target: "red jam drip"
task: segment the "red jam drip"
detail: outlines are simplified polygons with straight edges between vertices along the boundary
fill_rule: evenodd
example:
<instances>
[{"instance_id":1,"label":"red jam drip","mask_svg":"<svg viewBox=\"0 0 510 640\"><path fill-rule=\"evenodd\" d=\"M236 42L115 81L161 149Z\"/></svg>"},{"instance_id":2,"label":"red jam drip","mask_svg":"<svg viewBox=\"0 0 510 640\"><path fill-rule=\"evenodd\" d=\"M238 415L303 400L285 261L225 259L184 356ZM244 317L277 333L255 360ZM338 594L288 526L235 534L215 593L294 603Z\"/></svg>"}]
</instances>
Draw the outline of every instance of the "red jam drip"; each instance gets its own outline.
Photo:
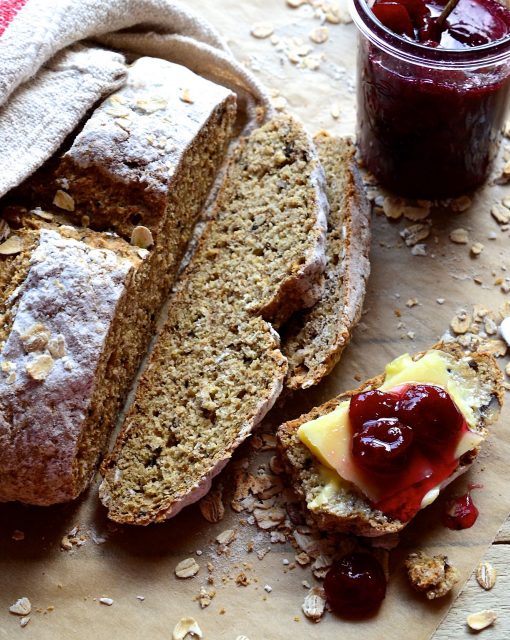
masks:
<instances>
[{"instance_id":1,"label":"red jam drip","mask_svg":"<svg viewBox=\"0 0 510 640\"><path fill-rule=\"evenodd\" d=\"M462 436L469 430L467 423L449 395L444 389L433 385L405 385L396 390L387 393L376 389L352 397L349 409L349 415L352 432L352 452L353 460L368 481L385 488L384 494L373 506L392 518L407 522L419 511L425 495L452 475L458 466L455 453Z\"/></svg>"},{"instance_id":2,"label":"red jam drip","mask_svg":"<svg viewBox=\"0 0 510 640\"><path fill-rule=\"evenodd\" d=\"M386 578L382 567L375 557L367 553L353 553L345 556L333 564L326 576L324 582L324 588L327 601L334 613L344 617L364 617L374 613L380 606L386 595Z\"/></svg>"},{"instance_id":3,"label":"red jam drip","mask_svg":"<svg viewBox=\"0 0 510 640\"><path fill-rule=\"evenodd\" d=\"M466 494L453 498L447 502L446 509L443 516L443 522L446 527L453 530L461 530L471 528L475 523L480 512L473 502L471 495L471 490L480 486L472 484Z\"/></svg>"},{"instance_id":4,"label":"red jam drip","mask_svg":"<svg viewBox=\"0 0 510 640\"><path fill-rule=\"evenodd\" d=\"M372 10L375 16L390 30L413 41L432 47L440 47L446 49L465 49L498 41L510 34L510 13L496 0L461 0L448 18L443 29L438 28L437 19L447 3L436 0L428 1L420 0L376 0Z\"/></svg>"}]
</instances>

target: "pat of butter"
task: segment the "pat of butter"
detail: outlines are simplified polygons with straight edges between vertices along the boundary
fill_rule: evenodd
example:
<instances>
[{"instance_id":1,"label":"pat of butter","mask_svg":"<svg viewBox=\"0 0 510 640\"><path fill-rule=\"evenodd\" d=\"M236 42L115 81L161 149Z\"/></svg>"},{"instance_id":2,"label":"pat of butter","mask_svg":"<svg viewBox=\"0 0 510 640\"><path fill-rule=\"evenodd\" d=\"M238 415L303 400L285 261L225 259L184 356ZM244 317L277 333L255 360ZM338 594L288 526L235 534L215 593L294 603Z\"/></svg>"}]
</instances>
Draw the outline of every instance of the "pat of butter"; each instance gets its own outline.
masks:
<instances>
[{"instance_id":1,"label":"pat of butter","mask_svg":"<svg viewBox=\"0 0 510 640\"><path fill-rule=\"evenodd\" d=\"M353 461L351 453L351 432L348 415L349 399L338 405L334 411L302 425L298 431L298 436L323 466L324 489L308 506L312 509L321 506L337 493L343 480L354 483L370 500L377 502L381 495L382 488L362 477ZM385 381L380 390L388 391L406 383L437 385L447 390L469 425L474 426L476 419L471 403L475 389L468 384L461 385L459 381L465 382L458 372L460 365L447 354L437 350L431 350L415 362L407 353L387 365ZM464 434L457 447L455 457L460 458L463 454L477 446L483 439L479 434L469 431ZM425 497L423 506L427 506L437 497L438 493L430 491Z\"/></svg>"}]
</instances>

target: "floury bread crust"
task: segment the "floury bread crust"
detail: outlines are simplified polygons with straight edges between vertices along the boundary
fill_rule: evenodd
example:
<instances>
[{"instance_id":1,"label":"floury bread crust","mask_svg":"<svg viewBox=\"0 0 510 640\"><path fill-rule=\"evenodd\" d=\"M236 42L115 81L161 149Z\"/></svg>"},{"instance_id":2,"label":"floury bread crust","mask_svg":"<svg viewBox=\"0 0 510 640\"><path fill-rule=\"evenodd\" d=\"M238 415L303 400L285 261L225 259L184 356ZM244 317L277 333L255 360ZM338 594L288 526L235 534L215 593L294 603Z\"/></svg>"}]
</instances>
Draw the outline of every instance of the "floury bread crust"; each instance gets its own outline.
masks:
<instances>
[{"instance_id":1,"label":"floury bread crust","mask_svg":"<svg viewBox=\"0 0 510 640\"><path fill-rule=\"evenodd\" d=\"M141 261L134 248L127 247L124 254L106 247L89 232L84 242L74 230L42 229L18 232L24 250L20 255L4 257L0 265L0 274L7 274L16 262L14 272L24 276L15 290L1 292L0 308L3 317L0 386L0 501L16 500L44 505L67 500L78 495L88 482L96 464L97 456L105 442L105 433L99 431L93 419L99 419L95 385L103 382L104 371L113 351L112 328L119 320L126 289ZM101 407L103 421L112 423L106 407Z\"/></svg>"},{"instance_id":2,"label":"floury bread crust","mask_svg":"<svg viewBox=\"0 0 510 640\"><path fill-rule=\"evenodd\" d=\"M333 369L350 339L351 333L361 314L366 284L370 271L370 265L368 257L370 244L370 209L356 163L354 146L349 140L333 137L322 131L314 139L326 177L328 199L330 207L326 247L326 268L324 274L324 290L319 302L310 309L297 313L282 330L282 349L289 362L289 370L285 383L286 389L295 390L315 385Z\"/></svg>"},{"instance_id":3,"label":"floury bread crust","mask_svg":"<svg viewBox=\"0 0 510 640\"><path fill-rule=\"evenodd\" d=\"M173 63L149 58L139 60L128 72L128 85L106 101L93 114L63 159L56 158L9 197L10 205L1 212L23 242L23 252L14 256L0 254L0 321L0 344L5 341L1 362L0 425L0 501L16 500L36 504L50 504L75 498L89 483L119 410L155 330L155 320L174 280L176 271L231 137L235 116L235 95ZM33 321L49 339L62 334L65 345L73 346L74 352L56 361L46 347L24 353L21 340L18 313L36 298ZM34 380L27 368L33 360L50 370L44 379ZM118 230L118 234L64 226L71 223ZM132 246L141 230L142 246ZM63 328L67 318L69 335Z\"/></svg>"},{"instance_id":4,"label":"floury bread crust","mask_svg":"<svg viewBox=\"0 0 510 640\"><path fill-rule=\"evenodd\" d=\"M122 523L147 524L174 516L185 506L199 499L208 490L212 478L224 467L234 451L269 410L281 392L288 365L279 348L279 337L268 320L278 325L297 309L315 302L320 292L317 286L323 268L326 207L323 175L312 143L298 123L288 116L279 116L253 133L235 152L212 219L201 240L192 261L180 279L175 297L171 301L168 318L152 353L115 448L102 467L104 478L99 493L111 519Z\"/></svg>"},{"instance_id":5,"label":"floury bread crust","mask_svg":"<svg viewBox=\"0 0 510 640\"><path fill-rule=\"evenodd\" d=\"M309 505L324 487L324 481L321 477L320 464L298 437L297 432L301 425L333 411L341 402L362 391L378 387L384 382L384 374L365 382L357 389L340 395L296 420L283 424L277 431L278 449L287 471L292 479L295 490ZM360 491L351 483L345 482L339 492L329 500L327 504L311 509L310 514L319 528L353 533L364 536L373 537L398 532L408 524L387 517L382 512L373 509ZM479 381L480 394L476 405L473 405L479 418L476 430L483 436L487 436L487 427L497 419L503 400L502 374L493 356L485 353L477 353L466 355L458 345L451 343L441 343L433 347L451 355L456 361L465 363L465 375ZM444 484L443 488L468 469L479 451L474 450L468 452L460 459L458 468ZM418 354L415 359L419 358L424 354Z\"/></svg>"}]
</instances>

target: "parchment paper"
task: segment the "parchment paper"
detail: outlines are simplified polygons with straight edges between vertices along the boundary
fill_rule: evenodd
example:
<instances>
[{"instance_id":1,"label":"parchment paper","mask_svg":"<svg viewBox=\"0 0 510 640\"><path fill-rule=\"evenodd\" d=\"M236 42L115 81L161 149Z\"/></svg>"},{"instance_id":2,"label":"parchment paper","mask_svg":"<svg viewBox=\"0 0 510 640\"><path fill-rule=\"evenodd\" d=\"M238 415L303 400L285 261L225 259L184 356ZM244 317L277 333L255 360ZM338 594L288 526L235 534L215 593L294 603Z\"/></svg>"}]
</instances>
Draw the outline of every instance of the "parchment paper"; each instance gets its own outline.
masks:
<instances>
[{"instance_id":1,"label":"parchment paper","mask_svg":"<svg viewBox=\"0 0 510 640\"><path fill-rule=\"evenodd\" d=\"M169 639L176 621L185 616L197 618L207 640L235 639L241 634L253 640L393 638L418 640L430 638L461 586L451 596L431 604L408 589L402 569L402 557L411 550L426 549L447 554L466 580L510 511L509 473L510 439L507 427L509 411L504 411L473 471L457 481L448 493L463 493L472 480L484 486L473 495L481 515L473 529L452 533L439 524L445 497L417 517L403 537L400 549L392 555L388 596L378 616L366 622L344 622L329 614L317 626L305 619L300 608L306 591L301 581L314 582L309 569L288 569L282 560L294 561L294 550L288 545L270 544L269 535L246 522L246 514L235 515L227 505L226 519L215 525L207 524L195 505L168 523L144 528L112 527L97 500L97 485L78 503L45 509L10 505L0 505L0 638L124 640L128 638ZM508 239L489 214L490 205L505 196L505 187L493 186L481 192L468 213L434 217L427 258L413 256L398 234L408 223L390 224L382 215L373 219L372 271L363 319L339 366L323 384L274 411L269 420L276 425L380 372L389 360L405 351L416 352L431 345L443 334L457 308L482 303L495 309L507 298L493 282L505 274ZM223 31L239 58L248 62L264 82L286 98L290 109L301 117L312 132L321 127L343 135L353 133L355 38L353 25L329 25L330 39L326 44L314 45L307 36L319 23L306 7L294 12L282 0L249 2L192 0L190 4ZM255 21L272 21L279 38L299 37L323 57L318 70L297 69L268 39L257 40L249 35ZM469 256L469 245L453 245L448 238L449 231L460 226L468 230L471 242L480 241L486 248L476 260ZM18 617L8 613L8 607L21 596L28 596L34 606L29 625L21 629ZM194 598L208 581L207 563L211 563L217 593L210 606L202 611ZM196 578L178 581L173 574L176 563L191 556L202 566ZM214 536L231 527L238 533L227 554L218 555ZM77 524L85 542L69 551L61 550L61 539ZM252 582L247 586L237 586L233 579L242 570ZM272 549L261 562L255 552L268 547ZM101 596L114 599L111 607L98 603ZM25 540L12 540L15 529L24 532ZM417 297L419 304L408 309L406 300ZM248 553L245 546L253 539L254 552ZM330 115L339 106L340 119ZM489 233L496 232L496 240L488 240ZM460 628L458 637L468 633Z\"/></svg>"}]
</instances>

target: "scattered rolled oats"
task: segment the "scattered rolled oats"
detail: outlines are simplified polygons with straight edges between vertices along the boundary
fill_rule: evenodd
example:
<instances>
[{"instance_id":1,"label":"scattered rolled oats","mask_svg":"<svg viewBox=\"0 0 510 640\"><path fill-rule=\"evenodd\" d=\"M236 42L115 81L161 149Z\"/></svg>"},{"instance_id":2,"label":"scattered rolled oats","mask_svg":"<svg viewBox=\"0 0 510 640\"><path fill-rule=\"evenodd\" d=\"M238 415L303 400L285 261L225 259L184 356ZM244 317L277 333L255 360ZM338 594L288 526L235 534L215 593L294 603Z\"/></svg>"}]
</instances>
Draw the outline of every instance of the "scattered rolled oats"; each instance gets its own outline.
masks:
<instances>
[{"instance_id":1,"label":"scattered rolled oats","mask_svg":"<svg viewBox=\"0 0 510 640\"><path fill-rule=\"evenodd\" d=\"M151 230L144 226L138 226L133 229L131 236L131 245L136 246L143 249L147 249L153 246L154 242Z\"/></svg>"},{"instance_id":2,"label":"scattered rolled oats","mask_svg":"<svg viewBox=\"0 0 510 640\"><path fill-rule=\"evenodd\" d=\"M221 545L227 545L229 544L235 539L236 535L234 530L232 529L228 529L219 534L216 538L216 542Z\"/></svg>"},{"instance_id":3,"label":"scattered rolled oats","mask_svg":"<svg viewBox=\"0 0 510 640\"><path fill-rule=\"evenodd\" d=\"M246 636L242 635L236 637L236 640L248 640L250 639Z\"/></svg>"},{"instance_id":4,"label":"scattered rolled oats","mask_svg":"<svg viewBox=\"0 0 510 640\"><path fill-rule=\"evenodd\" d=\"M301 553L295 555L295 559L297 563L301 566L305 566L309 564L310 564L311 560L310 556L305 552L299 552Z\"/></svg>"},{"instance_id":5,"label":"scattered rolled oats","mask_svg":"<svg viewBox=\"0 0 510 640\"><path fill-rule=\"evenodd\" d=\"M266 584L265 586L264 584L264 589L267 593L271 593L273 589L272 588L270 585Z\"/></svg>"},{"instance_id":6,"label":"scattered rolled oats","mask_svg":"<svg viewBox=\"0 0 510 640\"><path fill-rule=\"evenodd\" d=\"M66 192L62 190L57 190L53 200L53 204L59 208L66 211L73 212L75 211L75 202L72 196Z\"/></svg>"},{"instance_id":7,"label":"scattered rolled oats","mask_svg":"<svg viewBox=\"0 0 510 640\"><path fill-rule=\"evenodd\" d=\"M479 631L484 629L493 624L497 620L497 615L495 611L491 610L484 610L479 612L468 615L466 621L469 628L475 631Z\"/></svg>"},{"instance_id":8,"label":"scattered rolled oats","mask_svg":"<svg viewBox=\"0 0 510 640\"><path fill-rule=\"evenodd\" d=\"M26 364L26 369L29 376L34 380L39 381L43 381L47 378L54 366L54 359L49 355L44 354L37 356L31 361Z\"/></svg>"},{"instance_id":9,"label":"scattered rolled oats","mask_svg":"<svg viewBox=\"0 0 510 640\"><path fill-rule=\"evenodd\" d=\"M411 298L406 301L406 306L409 308L411 308L418 305L419 303L418 299L416 298Z\"/></svg>"},{"instance_id":10,"label":"scattered rolled oats","mask_svg":"<svg viewBox=\"0 0 510 640\"><path fill-rule=\"evenodd\" d=\"M23 627L27 626L27 625L30 621L30 616L24 616L20 618L20 626Z\"/></svg>"},{"instance_id":11,"label":"scattered rolled oats","mask_svg":"<svg viewBox=\"0 0 510 640\"><path fill-rule=\"evenodd\" d=\"M483 244L479 242L475 242L471 247L471 251L472 255L477 256L481 254L484 249L485 248Z\"/></svg>"},{"instance_id":12,"label":"scattered rolled oats","mask_svg":"<svg viewBox=\"0 0 510 640\"><path fill-rule=\"evenodd\" d=\"M15 235L10 235L0 246L0 255L15 255L21 252L23 248L22 240L19 236Z\"/></svg>"},{"instance_id":13,"label":"scattered rolled oats","mask_svg":"<svg viewBox=\"0 0 510 640\"><path fill-rule=\"evenodd\" d=\"M419 221L425 219L430 215L432 204L432 202L424 200L425 201L419 201L414 205L406 204L402 209L404 217L412 221Z\"/></svg>"},{"instance_id":14,"label":"scattered rolled oats","mask_svg":"<svg viewBox=\"0 0 510 640\"><path fill-rule=\"evenodd\" d=\"M15 615L24 616L28 616L31 612L32 606L30 600L26 597L21 597L13 604L9 607L9 611Z\"/></svg>"},{"instance_id":15,"label":"scattered rolled oats","mask_svg":"<svg viewBox=\"0 0 510 640\"><path fill-rule=\"evenodd\" d=\"M465 334L469 329L471 325L472 321L472 316L465 311L466 310L462 310L450 321L450 326L453 332L458 335Z\"/></svg>"},{"instance_id":16,"label":"scattered rolled oats","mask_svg":"<svg viewBox=\"0 0 510 640\"><path fill-rule=\"evenodd\" d=\"M308 2L308 0L285 0L287 1L287 5L292 8L297 8Z\"/></svg>"},{"instance_id":17,"label":"scattered rolled oats","mask_svg":"<svg viewBox=\"0 0 510 640\"><path fill-rule=\"evenodd\" d=\"M54 359L59 359L64 357L66 353L65 348L65 339L62 334L58 334L58 335L50 339L47 346L49 351L51 355Z\"/></svg>"},{"instance_id":18,"label":"scattered rolled oats","mask_svg":"<svg viewBox=\"0 0 510 640\"><path fill-rule=\"evenodd\" d=\"M488 562L483 562L479 564L476 573L476 579L478 583L483 589L488 590L493 588L496 582L497 573L496 570L492 564Z\"/></svg>"},{"instance_id":19,"label":"scattered rolled oats","mask_svg":"<svg viewBox=\"0 0 510 640\"><path fill-rule=\"evenodd\" d=\"M104 605L108 606L112 606L114 602L114 601L112 598L108 597L101 597L100 599L99 597L99 602Z\"/></svg>"},{"instance_id":20,"label":"scattered rolled oats","mask_svg":"<svg viewBox=\"0 0 510 640\"><path fill-rule=\"evenodd\" d=\"M211 523L215 523L219 522L224 518L225 510L222 499L222 491L219 489L214 489L200 501L199 506L201 513L205 520Z\"/></svg>"},{"instance_id":21,"label":"scattered rolled oats","mask_svg":"<svg viewBox=\"0 0 510 640\"><path fill-rule=\"evenodd\" d=\"M258 39L264 39L270 37L274 32L274 28L272 23L268 22L258 22L253 25L250 32L252 36Z\"/></svg>"},{"instance_id":22,"label":"scattered rolled oats","mask_svg":"<svg viewBox=\"0 0 510 640\"><path fill-rule=\"evenodd\" d=\"M173 640L190 640L194 637L203 638L203 633L196 620L190 617L184 617L177 623L173 630L172 637Z\"/></svg>"},{"instance_id":23,"label":"scattered rolled oats","mask_svg":"<svg viewBox=\"0 0 510 640\"><path fill-rule=\"evenodd\" d=\"M322 589L314 586L305 597L302 606L303 614L309 619L315 622L319 622L323 615L325 610L326 601L324 597L324 593Z\"/></svg>"},{"instance_id":24,"label":"scattered rolled oats","mask_svg":"<svg viewBox=\"0 0 510 640\"><path fill-rule=\"evenodd\" d=\"M510 209L500 203L497 203L492 206L491 210L491 214L496 221L500 224L508 224L510 221Z\"/></svg>"},{"instance_id":25,"label":"scattered rolled oats","mask_svg":"<svg viewBox=\"0 0 510 640\"><path fill-rule=\"evenodd\" d=\"M199 571L200 567L194 558L188 558L178 563L178 564L175 568L175 575L179 578L186 579L195 576Z\"/></svg>"},{"instance_id":26,"label":"scattered rolled oats","mask_svg":"<svg viewBox=\"0 0 510 640\"><path fill-rule=\"evenodd\" d=\"M312 30L309 36L312 41L317 44L321 44L326 42L329 37L329 31L328 27L322 26L324 27L318 27Z\"/></svg>"},{"instance_id":27,"label":"scattered rolled oats","mask_svg":"<svg viewBox=\"0 0 510 640\"><path fill-rule=\"evenodd\" d=\"M258 526L262 529L267 530L275 527L282 522L285 518L285 511L278 507L267 509L258 508L254 509L254 516Z\"/></svg>"},{"instance_id":28,"label":"scattered rolled oats","mask_svg":"<svg viewBox=\"0 0 510 640\"><path fill-rule=\"evenodd\" d=\"M393 219L398 219L402 217L406 203L404 199L391 196L386 196L383 200L382 207L385 214L388 218Z\"/></svg>"},{"instance_id":29,"label":"scattered rolled oats","mask_svg":"<svg viewBox=\"0 0 510 640\"><path fill-rule=\"evenodd\" d=\"M423 257L428 255L427 252L427 247L425 244L421 244L419 243L412 247L411 252L412 256L419 256Z\"/></svg>"},{"instance_id":30,"label":"scattered rolled oats","mask_svg":"<svg viewBox=\"0 0 510 640\"><path fill-rule=\"evenodd\" d=\"M179 97L182 102L189 104L193 104L194 100L191 95L190 91L188 88L184 88L181 92Z\"/></svg>"},{"instance_id":31,"label":"scattered rolled oats","mask_svg":"<svg viewBox=\"0 0 510 640\"><path fill-rule=\"evenodd\" d=\"M430 225L417 223L408 227L404 229L400 232L401 237L403 238L407 246L412 247L417 244L421 241L429 237L430 233Z\"/></svg>"},{"instance_id":32,"label":"scattered rolled oats","mask_svg":"<svg viewBox=\"0 0 510 640\"><path fill-rule=\"evenodd\" d=\"M324 579L328 571L332 564L333 560L331 556L320 554L314 561L312 565L312 570L315 577L319 579Z\"/></svg>"},{"instance_id":33,"label":"scattered rolled oats","mask_svg":"<svg viewBox=\"0 0 510 640\"><path fill-rule=\"evenodd\" d=\"M461 213L467 211L471 207L472 203L472 199L468 196L464 195L452 200L450 203L450 209L455 212Z\"/></svg>"},{"instance_id":34,"label":"scattered rolled oats","mask_svg":"<svg viewBox=\"0 0 510 640\"><path fill-rule=\"evenodd\" d=\"M331 106L330 111L331 116L335 119L335 120L340 118L340 106L336 103L335 103Z\"/></svg>"},{"instance_id":35,"label":"scattered rolled oats","mask_svg":"<svg viewBox=\"0 0 510 640\"><path fill-rule=\"evenodd\" d=\"M452 242L458 244L467 244L469 241L469 236L467 230L461 228L457 228L450 232L449 237Z\"/></svg>"},{"instance_id":36,"label":"scattered rolled oats","mask_svg":"<svg viewBox=\"0 0 510 640\"><path fill-rule=\"evenodd\" d=\"M41 323L36 323L29 327L24 333L20 335L20 339L26 352L30 352L43 351L47 345L51 335L50 329Z\"/></svg>"}]
</instances>

